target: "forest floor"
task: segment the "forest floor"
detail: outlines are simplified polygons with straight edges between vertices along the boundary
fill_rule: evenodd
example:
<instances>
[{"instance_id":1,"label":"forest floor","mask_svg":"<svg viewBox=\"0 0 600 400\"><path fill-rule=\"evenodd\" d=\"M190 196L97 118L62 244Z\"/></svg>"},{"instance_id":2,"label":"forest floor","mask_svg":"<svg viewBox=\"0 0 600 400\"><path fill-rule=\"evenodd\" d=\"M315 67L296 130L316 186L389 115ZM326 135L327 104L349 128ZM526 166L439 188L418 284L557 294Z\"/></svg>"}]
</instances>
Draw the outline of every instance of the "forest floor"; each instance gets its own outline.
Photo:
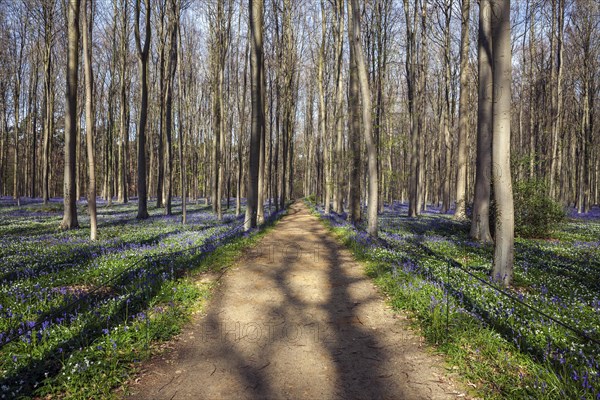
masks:
<instances>
[{"instance_id":1,"label":"forest floor","mask_svg":"<svg viewBox=\"0 0 600 400\"><path fill-rule=\"evenodd\" d=\"M129 388L132 399L224 398L289 398L297 399L330 398L445 399L467 396L445 368L443 359L427 350L421 336L409 327L410 323L405 315L393 312L365 273L363 265L355 261L350 251L343 247L303 203L297 202L291 208L288 215L251 250L238 260L230 270L220 277L215 295L202 315L198 315L169 345L169 349L147 362Z\"/></svg>"}]
</instances>

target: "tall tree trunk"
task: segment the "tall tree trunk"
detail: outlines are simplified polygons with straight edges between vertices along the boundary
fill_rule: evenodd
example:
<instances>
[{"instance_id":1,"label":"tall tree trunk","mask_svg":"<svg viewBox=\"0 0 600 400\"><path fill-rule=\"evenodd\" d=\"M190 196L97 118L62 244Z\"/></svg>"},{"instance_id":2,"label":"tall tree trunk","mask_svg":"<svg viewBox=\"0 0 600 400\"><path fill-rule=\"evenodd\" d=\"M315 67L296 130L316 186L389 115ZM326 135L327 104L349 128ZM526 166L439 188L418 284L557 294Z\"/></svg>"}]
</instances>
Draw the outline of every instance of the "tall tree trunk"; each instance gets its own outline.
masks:
<instances>
[{"instance_id":1,"label":"tall tree trunk","mask_svg":"<svg viewBox=\"0 0 600 400\"><path fill-rule=\"evenodd\" d=\"M534 61L534 31L535 15L533 11L533 5L528 0L527 4L529 11L529 65L528 69L529 91L529 165L529 177L530 179L534 178L535 172L535 160L537 156L536 152L535 141L536 135L534 115L534 110L535 104L534 100L535 92L535 84L534 69L533 65Z\"/></svg>"},{"instance_id":2,"label":"tall tree trunk","mask_svg":"<svg viewBox=\"0 0 600 400\"><path fill-rule=\"evenodd\" d=\"M324 74L326 35L326 22L325 5L323 0L321 0L321 39L319 51L317 78L317 81L319 93L319 125L320 137L323 143L323 150L324 172L324 186L323 190L324 202L324 211L327 215L330 211L330 178L328 164L330 162L330 158L328 150L329 146L327 137L326 126L326 114L325 110L326 106L325 101Z\"/></svg>"},{"instance_id":3,"label":"tall tree trunk","mask_svg":"<svg viewBox=\"0 0 600 400\"><path fill-rule=\"evenodd\" d=\"M450 29L453 0L445 0L444 11L445 22L444 31L444 96L443 119L444 151L444 167L443 192L441 213L447 213L451 206L451 171L452 141L450 129L450 115L451 111L450 98L451 71L450 48L451 44ZM425 48L423 45L422 52Z\"/></svg>"},{"instance_id":4,"label":"tall tree trunk","mask_svg":"<svg viewBox=\"0 0 600 400\"><path fill-rule=\"evenodd\" d=\"M80 0L70 0L68 4L68 55L66 77L67 75L65 110L65 158L64 181L64 213L61 225L61 229L72 229L78 227L76 197L76 171L77 105L78 72L79 62L79 22Z\"/></svg>"},{"instance_id":5,"label":"tall tree trunk","mask_svg":"<svg viewBox=\"0 0 600 400\"><path fill-rule=\"evenodd\" d=\"M183 45L181 37L181 32L178 28L176 39L179 43L178 50L176 53L177 59L177 64L179 64L178 79L179 94L177 98L178 100L178 126L179 130L178 137L178 149L180 165L181 197L182 205L182 225L186 225L187 221L187 188L186 165L184 147L184 139L183 137L187 122L184 118L184 112L189 115L190 111L189 102L189 95L187 86L184 86L182 77L184 67L182 63L182 58L181 54L183 50ZM176 18L179 19L179 10L180 4L178 0L175 9ZM182 99L185 105L185 109L182 105Z\"/></svg>"},{"instance_id":6,"label":"tall tree trunk","mask_svg":"<svg viewBox=\"0 0 600 400\"><path fill-rule=\"evenodd\" d=\"M138 188L138 208L137 219L143 219L148 218L147 205L147 190L146 149L146 130L148 107L148 61L151 36L151 13L150 0L144 0L145 6L145 35L143 46L141 40L140 28L141 0L135 0L135 37L138 56L140 76L140 102L138 132L138 161L137 170L138 180L137 184Z\"/></svg>"},{"instance_id":7,"label":"tall tree trunk","mask_svg":"<svg viewBox=\"0 0 600 400\"><path fill-rule=\"evenodd\" d=\"M246 114L247 84L247 69L248 67L250 44L247 39L244 59L243 80L241 105L238 111L240 122L240 127L238 136L237 151L238 149L237 158L238 165L236 199L236 216L240 214L241 210L241 198L243 171L243 147L244 137L246 134Z\"/></svg>"},{"instance_id":8,"label":"tall tree trunk","mask_svg":"<svg viewBox=\"0 0 600 400\"><path fill-rule=\"evenodd\" d=\"M54 11L53 2L51 4L44 6L44 83L44 107L43 114L44 116L42 154L42 196L44 204L48 203L50 196L49 186L50 164L50 146L53 133L53 116L54 112L53 95L52 58L52 36Z\"/></svg>"},{"instance_id":9,"label":"tall tree trunk","mask_svg":"<svg viewBox=\"0 0 600 400\"><path fill-rule=\"evenodd\" d=\"M122 16L121 27L121 72L120 101L121 105L119 151L119 162L120 166L118 180L118 200L124 203L128 203L128 168L127 164L128 156L129 128L128 130L127 95L127 61L129 49L127 28L128 22L128 11L127 9L128 1L124 0L121 12Z\"/></svg>"},{"instance_id":10,"label":"tall tree trunk","mask_svg":"<svg viewBox=\"0 0 600 400\"><path fill-rule=\"evenodd\" d=\"M250 36L252 41L251 50L251 100L252 104L251 123L251 130L249 162L248 196L247 203L245 228L247 230L257 227L258 180L260 149L260 141L261 135L264 130L264 86L263 82L264 76L263 39L263 0L249 0L249 18Z\"/></svg>"},{"instance_id":11,"label":"tall tree trunk","mask_svg":"<svg viewBox=\"0 0 600 400\"><path fill-rule=\"evenodd\" d=\"M478 107L477 130L476 178L471 227L471 237L484 243L492 242L490 231L489 213L490 209L492 154L491 156L492 136L492 94L493 87L492 64L492 43L490 14L490 0L480 0L479 11L478 56Z\"/></svg>"},{"instance_id":12,"label":"tall tree trunk","mask_svg":"<svg viewBox=\"0 0 600 400\"><path fill-rule=\"evenodd\" d=\"M350 198L348 219L355 224L361 221L361 210L360 195L361 191L360 184L361 152L360 121L359 99L358 74L354 50L354 46L349 46L350 58L349 64L350 68L349 72L348 97L348 126L351 157L350 188L349 186ZM349 18L348 32L353 32L353 27L352 18Z\"/></svg>"},{"instance_id":13,"label":"tall tree trunk","mask_svg":"<svg viewBox=\"0 0 600 400\"><path fill-rule=\"evenodd\" d=\"M173 119L173 90L177 68L179 13L179 5L178 0L170 0L169 23L169 41L168 50L169 48L167 63L164 105L165 103L165 121L166 159L164 178L165 178L165 194L164 199L165 215L171 215L172 211L173 161L173 146L172 141Z\"/></svg>"},{"instance_id":14,"label":"tall tree trunk","mask_svg":"<svg viewBox=\"0 0 600 400\"><path fill-rule=\"evenodd\" d=\"M469 44L469 28L470 0L462 0L461 13L461 38L460 61L460 91L458 148L456 186L456 204L455 219L462 220L466 218L466 199L467 193L466 189L467 183L467 160L468 116L468 78Z\"/></svg>"},{"instance_id":15,"label":"tall tree trunk","mask_svg":"<svg viewBox=\"0 0 600 400\"><path fill-rule=\"evenodd\" d=\"M37 186L37 140L37 134L38 104L37 100L38 84L38 61L36 55L35 65L32 71L32 78L33 82L29 90L29 106L30 114L31 136L31 155L29 189L29 196L33 198L37 196L36 190Z\"/></svg>"},{"instance_id":16,"label":"tall tree trunk","mask_svg":"<svg viewBox=\"0 0 600 400\"><path fill-rule=\"evenodd\" d=\"M363 130L367 149L369 182L368 193L368 204L367 208L368 226L367 231L370 236L377 237L378 233L378 187L377 164L377 152L376 145L372 136L372 120L371 116L372 108L371 97L367 70L362 47L361 36L360 11L358 0L350 0L348 7L348 16L353 19L350 43L354 47L354 51L358 73L358 80L360 89L362 104L362 114Z\"/></svg>"},{"instance_id":17,"label":"tall tree trunk","mask_svg":"<svg viewBox=\"0 0 600 400\"><path fill-rule=\"evenodd\" d=\"M511 283L513 274L514 248L514 209L510 157L511 95L512 68L511 51L510 0L493 0L492 34L493 83L493 109L492 159L493 163L492 176L494 187L494 196L497 213L495 228L495 245L492 278L507 286Z\"/></svg>"},{"instance_id":18,"label":"tall tree trunk","mask_svg":"<svg viewBox=\"0 0 600 400\"><path fill-rule=\"evenodd\" d=\"M344 171L343 148L343 81L342 76L343 54L344 15L344 0L335 0L335 17L336 65L336 91L335 120L336 142L334 156L335 167L334 188L334 203L333 208L336 213L343 213L343 196L342 192Z\"/></svg>"},{"instance_id":19,"label":"tall tree trunk","mask_svg":"<svg viewBox=\"0 0 600 400\"><path fill-rule=\"evenodd\" d=\"M93 107L94 97L92 62L92 46L93 18L92 18L94 10L93 0L83 0L83 44L84 66L86 100L85 107L86 133L87 154L88 162L88 175L89 179L88 186L88 210L90 218L90 240L97 240L96 192L95 168L94 151L95 120ZM90 17L88 19L88 2L90 11Z\"/></svg>"},{"instance_id":20,"label":"tall tree trunk","mask_svg":"<svg viewBox=\"0 0 600 400\"><path fill-rule=\"evenodd\" d=\"M165 30L166 8L164 0L160 3L159 10L159 16L160 22L158 34L159 44L159 58L158 63L159 75L158 79L159 93L159 126L157 132L157 153L156 157L157 163L156 208L163 208L164 202L165 195L164 191L165 173L165 124L165 99L166 85L165 81L166 57L165 59L166 37Z\"/></svg>"},{"instance_id":21,"label":"tall tree trunk","mask_svg":"<svg viewBox=\"0 0 600 400\"><path fill-rule=\"evenodd\" d=\"M418 201L419 179L418 175L419 157L419 133L418 124L416 91L417 81L417 75L416 64L417 66L415 32L417 16L417 6L415 2L415 9L411 15L408 0L403 0L406 24L406 47L407 45L405 62L406 74L410 129L409 174L409 206L408 215L415 218L420 212Z\"/></svg>"}]
</instances>

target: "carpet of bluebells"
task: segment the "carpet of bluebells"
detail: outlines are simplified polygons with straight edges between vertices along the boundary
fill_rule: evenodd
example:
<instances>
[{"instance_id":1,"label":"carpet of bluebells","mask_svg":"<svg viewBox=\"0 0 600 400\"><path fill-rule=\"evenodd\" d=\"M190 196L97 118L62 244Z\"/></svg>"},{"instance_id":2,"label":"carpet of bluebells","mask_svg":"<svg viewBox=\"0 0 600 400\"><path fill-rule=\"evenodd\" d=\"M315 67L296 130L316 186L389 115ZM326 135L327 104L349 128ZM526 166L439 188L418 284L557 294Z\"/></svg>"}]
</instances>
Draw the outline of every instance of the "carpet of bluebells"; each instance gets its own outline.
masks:
<instances>
[{"instance_id":1,"label":"carpet of bluebells","mask_svg":"<svg viewBox=\"0 0 600 400\"><path fill-rule=\"evenodd\" d=\"M173 216L164 216L162 209L151 208L149 220L136 221L137 203L107 205L100 201L98 205L99 241L89 242L89 222L84 201L78 204L80 229L65 232L58 229L62 216L62 199L54 199L45 206L38 200L23 200L18 208L10 198L0 198L0 398L26 398L52 395L92 398L111 396L111 390L127 379L127 365L132 365L144 357L143 351L153 340L168 338L176 332L197 298L207 295L207 288L200 287L191 280L185 280L187 273L217 249L247 235L243 230L244 216L234 216L230 209L219 222L206 205L188 204L187 225L181 225L181 203L176 202ZM281 215L273 212L270 220Z\"/></svg>"},{"instance_id":2,"label":"carpet of bluebells","mask_svg":"<svg viewBox=\"0 0 600 400\"><path fill-rule=\"evenodd\" d=\"M489 277L493 253L492 245L482 245L469 239L469 223L457 222L432 206L419 218L408 218L406 204L394 203L380 214L380 239L374 240L367 236L363 226L354 227L346 221L346 214L324 214L321 207L314 208L362 259L367 261L369 271L390 297L395 306L413 311L426 337L437 344L470 381L474 381L487 397L510 398L545 398L600 399L600 209L596 208L583 216L569 211L569 219L547 239L516 239L514 285L506 291L509 296L499 292ZM447 260L457 261L461 266L455 266ZM549 316L567 326L556 323Z\"/></svg>"}]
</instances>

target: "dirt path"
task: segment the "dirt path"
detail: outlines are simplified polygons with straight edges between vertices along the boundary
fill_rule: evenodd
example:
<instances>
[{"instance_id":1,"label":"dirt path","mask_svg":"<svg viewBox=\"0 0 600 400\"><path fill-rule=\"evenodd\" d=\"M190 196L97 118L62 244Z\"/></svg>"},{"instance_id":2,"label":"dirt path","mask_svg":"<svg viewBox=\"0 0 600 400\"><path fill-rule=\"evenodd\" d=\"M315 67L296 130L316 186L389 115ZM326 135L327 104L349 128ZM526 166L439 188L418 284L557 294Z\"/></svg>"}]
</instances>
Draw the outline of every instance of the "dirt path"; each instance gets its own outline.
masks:
<instances>
[{"instance_id":1,"label":"dirt path","mask_svg":"<svg viewBox=\"0 0 600 400\"><path fill-rule=\"evenodd\" d=\"M447 378L438 358L427 353L420 347L420 338L408 329L406 320L392 313L372 283L363 273L363 267L353 260L351 254L336 241L302 203L295 203L285 218L263 239L258 247L244 256L235 267L224 275L204 317L197 318L176 340L172 351L149 362L139 380L131 386L132 399L332 399L447 399L463 396Z\"/></svg>"}]
</instances>

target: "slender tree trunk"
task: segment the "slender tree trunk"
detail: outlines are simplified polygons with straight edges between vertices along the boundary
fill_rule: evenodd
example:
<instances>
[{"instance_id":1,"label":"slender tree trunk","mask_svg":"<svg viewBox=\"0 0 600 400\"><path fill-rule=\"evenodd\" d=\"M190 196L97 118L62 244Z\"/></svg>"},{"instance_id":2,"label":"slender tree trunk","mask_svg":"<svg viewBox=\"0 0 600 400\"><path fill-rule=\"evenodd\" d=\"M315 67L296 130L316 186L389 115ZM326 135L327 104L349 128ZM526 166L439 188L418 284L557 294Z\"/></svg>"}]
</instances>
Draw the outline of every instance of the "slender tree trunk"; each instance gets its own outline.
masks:
<instances>
[{"instance_id":1,"label":"slender tree trunk","mask_svg":"<svg viewBox=\"0 0 600 400\"><path fill-rule=\"evenodd\" d=\"M406 47L406 60L405 60L409 117L410 133L409 170L409 206L408 215L415 218L420 212L418 201L418 187L419 179L418 175L419 157L419 136L416 93L417 77L416 62L417 64L415 30L417 17L416 6L411 18L408 0L403 0L406 23Z\"/></svg>"},{"instance_id":2,"label":"slender tree trunk","mask_svg":"<svg viewBox=\"0 0 600 400\"><path fill-rule=\"evenodd\" d=\"M533 5L528 1L527 5L530 13L529 18L530 18L529 33L529 65L528 69L529 89L529 169L529 177L530 179L534 178L535 172L535 160L537 156L536 151L535 142L536 132L535 128L534 111L535 101L534 103L535 91L535 81L533 65L534 59L534 24L535 22L534 13L532 9Z\"/></svg>"},{"instance_id":3,"label":"slender tree trunk","mask_svg":"<svg viewBox=\"0 0 600 400\"><path fill-rule=\"evenodd\" d=\"M459 114L458 159L456 182L456 204L455 219L462 220L466 219L467 173L467 149L468 127L468 72L469 50L469 28L470 0L462 0L461 13L461 38L460 61L460 93Z\"/></svg>"},{"instance_id":4,"label":"slender tree trunk","mask_svg":"<svg viewBox=\"0 0 600 400\"><path fill-rule=\"evenodd\" d=\"M173 90L177 69L179 13L179 6L178 0L170 0L169 23L169 38L167 68L166 73L165 96L164 100L165 108L165 122L166 156L165 172L164 176L165 180L165 194L164 199L165 215L171 215L172 211L173 173L173 145L172 141L173 119Z\"/></svg>"},{"instance_id":5,"label":"slender tree trunk","mask_svg":"<svg viewBox=\"0 0 600 400\"><path fill-rule=\"evenodd\" d=\"M83 44L84 66L85 83L86 101L85 105L86 137L89 181L88 184L88 210L90 218L90 240L97 240L96 192L95 170L94 149L95 120L93 107L94 99L93 95L94 91L93 85L92 56L92 45L93 20L92 18L94 10L93 0L83 0ZM89 13L90 17L88 19L88 2L89 4Z\"/></svg>"},{"instance_id":6,"label":"slender tree trunk","mask_svg":"<svg viewBox=\"0 0 600 400\"><path fill-rule=\"evenodd\" d=\"M165 65L166 61L165 54L166 42L165 25L166 11L163 3L159 9L159 16L160 22L158 34L159 44L159 58L158 62L159 76L158 87L159 85L159 122L157 142L157 154L156 158L157 162L156 201L156 207L161 209L164 205L164 201L165 195L164 191L165 173L165 114L165 94L166 90L165 85Z\"/></svg>"},{"instance_id":7,"label":"slender tree trunk","mask_svg":"<svg viewBox=\"0 0 600 400\"><path fill-rule=\"evenodd\" d=\"M444 171L442 204L441 213L447 213L451 206L451 172L452 140L450 130L450 115L451 111L450 102L451 64L450 55L451 38L450 37L450 30L452 7L453 0L446 0L444 8L445 23L444 30L444 93L443 120L444 150ZM424 45L421 50L424 51Z\"/></svg>"},{"instance_id":8,"label":"slender tree trunk","mask_svg":"<svg viewBox=\"0 0 600 400\"><path fill-rule=\"evenodd\" d=\"M491 153L492 139L492 91L493 87L492 64L492 43L490 13L490 0L480 0L478 44L478 104L477 137L476 174L475 190L471 228L471 237L484 243L492 242L489 217L490 206L492 157Z\"/></svg>"},{"instance_id":9,"label":"slender tree trunk","mask_svg":"<svg viewBox=\"0 0 600 400\"><path fill-rule=\"evenodd\" d=\"M61 225L61 229L72 229L78 227L76 197L76 165L77 111L77 99L79 52L79 22L80 0L70 0L68 4L68 49L67 72L67 83L65 107L65 159L64 182L64 213Z\"/></svg>"},{"instance_id":10,"label":"slender tree trunk","mask_svg":"<svg viewBox=\"0 0 600 400\"><path fill-rule=\"evenodd\" d=\"M258 180L260 149L260 141L261 135L264 130L264 83L263 85L264 73L263 42L263 22L264 18L263 9L263 0L249 0L249 20L251 43L251 91L252 113L251 112L252 125L250 142L249 165L248 193L245 228L247 230L257 227Z\"/></svg>"},{"instance_id":11,"label":"slender tree trunk","mask_svg":"<svg viewBox=\"0 0 600 400\"><path fill-rule=\"evenodd\" d=\"M497 215L495 227L495 238L494 261L492 273L492 278L507 286L511 283L513 272L514 248L514 209L510 160L511 92L512 71L511 50L510 0L493 0L492 34L493 81L493 120L492 157L493 163L492 176L494 187L494 197L496 205Z\"/></svg>"},{"instance_id":12,"label":"slender tree trunk","mask_svg":"<svg viewBox=\"0 0 600 400\"><path fill-rule=\"evenodd\" d=\"M186 226L187 220L187 188L186 165L184 147L184 139L183 137L187 122L184 118L184 111L189 115L190 111L187 85L184 86L182 78L184 66L181 62L182 58L181 54L183 50L183 46L181 38L181 31L177 29L176 39L179 43L178 50L176 53L177 59L177 64L179 64L178 78L179 94L177 98L178 100L178 123L179 133L178 135L179 143L178 149L180 165L181 196L182 206L182 224ZM176 18L179 19L179 3L178 1L175 9ZM185 110L182 104L182 98L185 105Z\"/></svg>"},{"instance_id":13,"label":"slender tree trunk","mask_svg":"<svg viewBox=\"0 0 600 400\"><path fill-rule=\"evenodd\" d=\"M121 12L122 16L121 27L121 83L120 91L121 103L120 129L119 162L121 166L119 169L119 175L118 179L119 183L118 193L119 201L126 203L128 202L128 169L127 165L128 155L128 147L129 137L127 109L127 58L129 50L127 28L128 23L127 0L124 0Z\"/></svg>"},{"instance_id":14,"label":"slender tree trunk","mask_svg":"<svg viewBox=\"0 0 600 400\"><path fill-rule=\"evenodd\" d=\"M326 114L325 110L326 106L325 101L324 74L326 34L326 24L325 5L323 0L321 0L321 39L318 62L317 81L319 93L319 125L320 137L323 143L323 147L324 175L324 186L323 190L324 202L324 213L327 214L330 212L330 177L328 171L329 156L328 147L329 148L326 130Z\"/></svg>"},{"instance_id":15,"label":"slender tree trunk","mask_svg":"<svg viewBox=\"0 0 600 400\"><path fill-rule=\"evenodd\" d=\"M143 47L141 41L140 26L141 0L136 0L135 5L135 37L138 55L140 78L140 102L138 132L138 163L137 167L138 171L138 208L137 219L143 219L148 218L147 205L147 189L146 150L146 130L148 107L148 61L151 36L151 13L150 0L144 0L145 8L145 35Z\"/></svg>"},{"instance_id":16,"label":"slender tree trunk","mask_svg":"<svg viewBox=\"0 0 600 400\"><path fill-rule=\"evenodd\" d=\"M352 160L351 162L350 185L349 189L350 195L349 213L348 217L351 222L355 224L361 221L361 212L360 195L361 191L360 184L361 152L360 123L358 74L354 50L354 46L349 46L350 57L349 66L350 64L348 91L348 119L349 141L351 145L350 154ZM353 27L352 18L349 18L348 32L353 32Z\"/></svg>"},{"instance_id":17,"label":"slender tree trunk","mask_svg":"<svg viewBox=\"0 0 600 400\"><path fill-rule=\"evenodd\" d=\"M362 104L362 114L363 130L367 149L369 182L367 214L368 218L368 227L367 231L370 236L377 237L378 233L378 187L377 164L377 152L376 145L372 136L372 120L371 116L372 108L367 69L363 53L361 38L360 11L358 0L350 0L348 7L348 15L352 20L351 45L354 46L354 51L358 73L358 80L360 89Z\"/></svg>"},{"instance_id":18,"label":"slender tree trunk","mask_svg":"<svg viewBox=\"0 0 600 400\"><path fill-rule=\"evenodd\" d=\"M344 171L343 148L343 81L342 76L343 54L344 15L344 0L335 0L335 11L336 17L335 30L336 52L336 111L335 116L336 130L336 141L334 157L335 169L334 203L333 208L336 213L343 213L343 196L342 192Z\"/></svg>"},{"instance_id":19,"label":"slender tree trunk","mask_svg":"<svg viewBox=\"0 0 600 400\"><path fill-rule=\"evenodd\" d=\"M244 61L242 95L241 107L238 112L240 120L240 128L238 136L237 150L238 150L237 156L238 166L237 180L236 201L236 216L240 214L241 210L241 198L243 171L243 143L246 132L246 113L247 83L247 70L249 58L249 39L246 43L246 47Z\"/></svg>"},{"instance_id":20,"label":"slender tree trunk","mask_svg":"<svg viewBox=\"0 0 600 400\"><path fill-rule=\"evenodd\" d=\"M263 224L265 220L264 204L265 198L265 156L266 158L265 149L265 129L262 129L261 132L259 148L259 162L258 185L258 192L257 215L257 224ZM264 115L264 108L263 110L263 117ZM262 82L264 83L264 78ZM264 94L264 88L263 91Z\"/></svg>"},{"instance_id":21,"label":"slender tree trunk","mask_svg":"<svg viewBox=\"0 0 600 400\"><path fill-rule=\"evenodd\" d=\"M44 116L42 154L42 196L44 204L48 203L50 196L49 185L50 163L50 146L53 133L53 115L54 111L53 102L53 96L52 71L51 67L52 63L52 38L53 16L53 7L44 7L44 17L45 21L44 36L45 45L44 64Z\"/></svg>"}]
</instances>

